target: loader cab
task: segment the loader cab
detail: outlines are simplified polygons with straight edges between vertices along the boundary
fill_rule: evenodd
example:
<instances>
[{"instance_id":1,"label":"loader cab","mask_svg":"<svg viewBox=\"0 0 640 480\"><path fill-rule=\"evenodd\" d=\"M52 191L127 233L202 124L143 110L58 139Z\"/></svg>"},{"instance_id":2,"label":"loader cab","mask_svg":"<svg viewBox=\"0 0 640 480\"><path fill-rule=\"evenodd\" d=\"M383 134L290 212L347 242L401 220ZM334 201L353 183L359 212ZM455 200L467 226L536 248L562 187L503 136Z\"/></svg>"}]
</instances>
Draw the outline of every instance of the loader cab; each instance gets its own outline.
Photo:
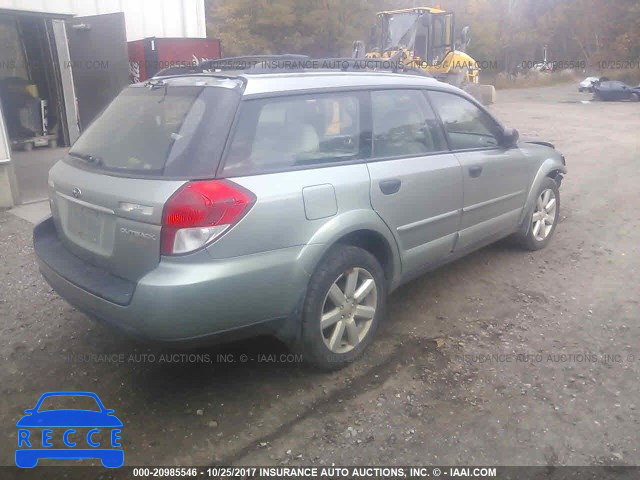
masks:
<instances>
[{"instance_id":1,"label":"loader cab","mask_svg":"<svg viewBox=\"0 0 640 480\"><path fill-rule=\"evenodd\" d=\"M420 61L426 62L431 66L440 64L448 52L454 50L454 20L453 13L447 12L437 9L424 7L420 8L382 12L378 13L378 23L375 33L379 32L379 46L381 53L402 49L407 49L413 57L419 57Z\"/></svg>"}]
</instances>

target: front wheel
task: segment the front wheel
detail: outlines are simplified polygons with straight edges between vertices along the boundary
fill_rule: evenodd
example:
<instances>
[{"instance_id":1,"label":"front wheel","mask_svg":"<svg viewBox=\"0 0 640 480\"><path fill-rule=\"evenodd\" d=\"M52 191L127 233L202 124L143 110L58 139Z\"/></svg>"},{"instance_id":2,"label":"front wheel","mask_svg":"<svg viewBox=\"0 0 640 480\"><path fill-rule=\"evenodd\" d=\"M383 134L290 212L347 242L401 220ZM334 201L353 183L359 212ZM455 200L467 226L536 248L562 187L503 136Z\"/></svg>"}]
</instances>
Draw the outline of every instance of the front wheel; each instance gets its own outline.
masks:
<instances>
[{"instance_id":1,"label":"front wheel","mask_svg":"<svg viewBox=\"0 0 640 480\"><path fill-rule=\"evenodd\" d=\"M560 197L558 185L554 179L546 177L539 188L537 194L536 200L533 211L530 215L526 232L518 236L519 242L524 248L530 250L538 250L546 247L555 231L559 217L560 207Z\"/></svg>"},{"instance_id":2,"label":"front wheel","mask_svg":"<svg viewBox=\"0 0 640 480\"><path fill-rule=\"evenodd\" d=\"M337 244L327 255L310 280L303 310L301 344L302 352L306 362L318 368L328 371L339 369L354 361L372 341L384 312L386 301L386 291L384 274L381 266L372 254L358 247Z\"/></svg>"}]
</instances>

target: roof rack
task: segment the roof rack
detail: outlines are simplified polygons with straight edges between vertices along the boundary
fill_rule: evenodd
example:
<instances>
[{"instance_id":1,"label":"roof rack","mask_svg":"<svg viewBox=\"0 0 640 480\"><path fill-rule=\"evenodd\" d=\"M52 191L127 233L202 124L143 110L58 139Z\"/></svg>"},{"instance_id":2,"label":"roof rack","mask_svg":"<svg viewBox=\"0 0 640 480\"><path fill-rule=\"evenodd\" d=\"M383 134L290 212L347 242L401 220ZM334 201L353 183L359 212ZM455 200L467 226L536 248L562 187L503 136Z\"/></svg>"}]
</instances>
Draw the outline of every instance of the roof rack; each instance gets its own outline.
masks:
<instances>
[{"instance_id":1,"label":"roof rack","mask_svg":"<svg viewBox=\"0 0 640 480\"><path fill-rule=\"evenodd\" d=\"M172 76L202 73L234 72L240 74L295 73L318 71L397 73L409 74L427 77L433 76L419 68L407 66L393 57L388 59L372 58L337 57L321 58L312 58L305 55L285 54L283 55L259 55L231 57L201 62L199 65L168 68L160 71L154 77Z\"/></svg>"},{"instance_id":2,"label":"roof rack","mask_svg":"<svg viewBox=\"0 0 640 480\"><path fill-rule=\"evenodd\" d=\"M183 65L168 67L157 72L153 77L158 77L175 76L198 73L207 73L227 71L245 71L250 69L259 64L272 61L289 60L291 61L309 59L307 55L287 54L281 55L259 55L230 57L218 59L207 60L195 65Z\"/></svg>"},{"instance_id":3,"label":"roof rack","mask_svg":"<svg viewBox=\"0 0 640 480\"><path fill-rule=\"evenodd\" d=\"M204 70L249 70L257 65L269 62L294 61L302 61L310 59L308 55L292 54L284 54L280 55L257 55L230 57L204 61L198 65Z\"/></svg>"},{"instance_id":4,"label":"roof rack","mask_svg":"<svg viewBox=\"0 0 640 480\"><path fill-rule=\"evenodd\" d=\"M257 64L245 72L249 74L272 73L291 73L313 71L369 72L403 73L429 77L433 76L421 69L414 67L408 67L401 62L391 59L369 58L338 57L320 58L313 58L307 57L302 59L294 58L283 58L273 59Z\"/></svg>"}]
</instances>

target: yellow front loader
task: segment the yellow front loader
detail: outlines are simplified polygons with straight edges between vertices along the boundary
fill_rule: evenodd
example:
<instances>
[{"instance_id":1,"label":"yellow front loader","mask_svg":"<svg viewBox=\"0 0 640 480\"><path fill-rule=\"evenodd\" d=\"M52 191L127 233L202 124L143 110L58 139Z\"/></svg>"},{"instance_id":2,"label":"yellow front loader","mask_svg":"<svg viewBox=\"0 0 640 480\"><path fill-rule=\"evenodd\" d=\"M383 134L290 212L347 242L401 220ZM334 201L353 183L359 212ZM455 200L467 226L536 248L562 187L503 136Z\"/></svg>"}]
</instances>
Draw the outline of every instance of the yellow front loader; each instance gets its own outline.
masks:
<instances>
[{"instance_id":1,"label":"yellow front loader","mask_svg":"<svg viewBox=\"0 0 640 480\"><path fill-rule=\"evenodd\" d=\"M468 27L462 29L458 44L454 44L454 14L438 8L424 7L406 9L378 12L376 24L372 27L371 34L366 53L362 42L355 42L353 56L357 58L372 58L386 60L399 64L408 69L420 68L439 80L465 89L485 103L491 103L496 95L492 86L479 86L479 70L478 62L465 52L469 42Z\"/></svg>"}]
</instances>

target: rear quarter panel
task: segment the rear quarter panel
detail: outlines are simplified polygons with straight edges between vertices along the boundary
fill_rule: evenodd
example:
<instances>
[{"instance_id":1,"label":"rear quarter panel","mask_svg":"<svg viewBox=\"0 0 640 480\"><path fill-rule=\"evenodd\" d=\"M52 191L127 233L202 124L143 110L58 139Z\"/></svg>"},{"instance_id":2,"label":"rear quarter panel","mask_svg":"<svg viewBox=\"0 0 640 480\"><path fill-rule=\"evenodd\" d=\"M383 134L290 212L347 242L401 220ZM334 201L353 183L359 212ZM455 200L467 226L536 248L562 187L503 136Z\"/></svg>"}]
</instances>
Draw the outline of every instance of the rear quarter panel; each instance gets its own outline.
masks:
<instances>
[{"instance_id":1,"label":"rear quarter panel","mask_svg":"<svg viewBox=\"0 0 640 480\"><path fill-rule=\"evenodd\" d=\"M257 200L250 212L230 231L207 249L212 258L220 259L303 245L324 245L322 249L307 249L302 252L309 252L301 260L309 272L313 271L317 263L329 247L344 235L363 229L376 231L389 241L397 261L397 249L392 234L376 213L372 210L369 191L370 182L369 171L364 163L233 178L228 179L255 193ZM335 199L326 198L333 194Z\"/></svg>"}]
</instances>

